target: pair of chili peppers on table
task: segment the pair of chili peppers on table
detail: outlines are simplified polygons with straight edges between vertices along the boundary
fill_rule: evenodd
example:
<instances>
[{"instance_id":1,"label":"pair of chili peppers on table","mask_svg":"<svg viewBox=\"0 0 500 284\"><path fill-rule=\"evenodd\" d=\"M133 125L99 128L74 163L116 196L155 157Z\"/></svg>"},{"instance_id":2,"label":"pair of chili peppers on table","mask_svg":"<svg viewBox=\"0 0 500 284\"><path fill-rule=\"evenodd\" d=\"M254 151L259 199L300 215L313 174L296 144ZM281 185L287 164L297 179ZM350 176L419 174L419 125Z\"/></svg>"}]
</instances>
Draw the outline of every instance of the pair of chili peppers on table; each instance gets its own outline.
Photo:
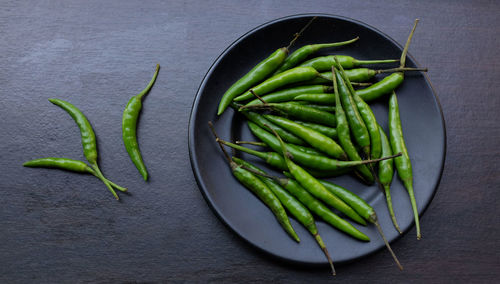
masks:
<instances>
[{"instance_id":1,"label":"pair of chili peppers on table","mask_svg":"<svg viewBox=\"0 0 500 284\"><path fill-rule=\"evenodd\" d=\"M309 45L299 49L288 57L294 60L293 64L265 64L269 58L259 64L261 74L268 74L255 80L253 69L237 82L223 95L218 111L219 116L229 105L248 119L248 125L253 134L264 143L240 141L236 144L216 138L224 152L223 144L258 157L275 167L289 172L289 178L283 179L270 176L241 159L228 157L234 174L236 168L245 170L259 179L263 177L274 180L286 189L288 184L295 179L308 194L310 198L300 198L289 190L304 205L321 217L327 208L318 211L316 207L305 204L313 198L316 204L324 202L360 224L366 224L365 220L375 223L383 237L374 210L360 198L346 190L329 192L323 182L318 181L315 177L336 176L350 171L371 185L375 180L384 188L391 217L397 230L401 232L397 224L392 206L389 188L394 171L394 159L398 173L409 193L417 229L417 236L420 240L420 229L417 210L412 185L411 163L404 142L396 97L394 89L402 83L405 71L427 71L423 69L405 67L406 54L418 20L416 20L399 61L400 67L377 71L365 68L346 70L364 64L392 63L399 60L359 60L346 56L324 56L301 62L325 44ZM392 92L389 108L389 120L390 140L384 133L367 102ZM379 73L393 72L388 77L364 89L355 90L351 81L364 82ZM363 239L346 220L343 224L323 218L326 222L358 239ZM243 142L272 148L276 152L262 152L241 146ZM280 115L259 114L254 111L270 110ZM357 200L354 205L348 203L343 198ZM378 175L375 172L374 162L378 162ZM383 239L399 265L384 236ZM291 235L295 236L288 227L284 229ZM245 81L246 85L241 86L240 80ZM234 85L241 87L234 92ZM252 187L248 183L242 183L247 187ZM321 85L329 82L330 86ZM245 105L238 104L246 101Z\"/></svg>"},{"instance_id":2,"label":"pair of chili peppers on table","mask_svg":"<svg viewBox=\"0 0 500 284\"><path fill-rule=\"evenodd\" d=\"M82 161L64 158L51 157L32 160L22 164L27 167L35 167L56 168L81 173L85 173L94 175L102 181L110 191L116 199L120 199L114 189L124 192L128 189L114 183L108 179L104 177L97 163L98 157L96 138L94 131L90 123L84 114L76 107L68 102L58 99L49 99L49 101L65 110L74 120L79 126L84 155L89 163L89 165ZM131 159L145 180L149 177L139 149L136 132L137 122L142 106L142 99L151 89L157 77L159 70L159 65L157 65L154 75L146 88L137 95L132 97L129 101L123 113L122 126L122 134L125 147Z\"/></svg>"}]
</instances>

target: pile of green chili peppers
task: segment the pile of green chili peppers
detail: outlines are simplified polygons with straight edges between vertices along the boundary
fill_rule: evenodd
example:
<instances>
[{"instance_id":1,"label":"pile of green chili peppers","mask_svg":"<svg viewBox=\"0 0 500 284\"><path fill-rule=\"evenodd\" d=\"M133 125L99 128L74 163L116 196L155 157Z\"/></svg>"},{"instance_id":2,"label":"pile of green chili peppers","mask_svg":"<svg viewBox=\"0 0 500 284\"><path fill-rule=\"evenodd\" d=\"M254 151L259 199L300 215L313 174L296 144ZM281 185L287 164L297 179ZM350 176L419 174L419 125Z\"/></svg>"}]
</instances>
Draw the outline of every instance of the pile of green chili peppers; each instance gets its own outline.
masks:
<instances>
[{"instance_id":1,"label":"pile of green chili peppers","mask_svg":"<svg viewBox=\"0 0 500 284\"><path fill-rule=\"evenodd\" d=\"M225 141L218 137L213 124L209 122L210 127L230 166L232 172L238 181L251 191L272 210L277 220L294 241L300 241L289 220L287 212L308 229L315 239L329 261L333 275L335 272L330 255L315 226L313 214L340 231L356 239L366 242L371 240L347 220L363 225L370 223L375 225L399 268L403 269L385 238L373 208L361 198L344 188L321 179L346 174L351 174L367 184L378 183L385 193L389 212L396 230L402 233L397 223L391 200L390 188L395 168L408 191L415 219L417 238L421 238L417 207L413 191L411 163L405 144L395 89L403 83L405 71L426 71L426 69L405 67L407 51L418 21L416 20L399 60L388 59L374 60L358 60L349 56L335 55L310 58L320 49L348 45L359 38L337 43L326 43L305 45L288 56L288 48L280 48L258 64L225 92L220 102L217 114L220 115L229 107L247 119L249 130L261 141ZM260 158L269 165L285 173L285 177L271 176L257 166L227 154L224 145ZM381 98L390 94L389 103L388 136L378 123L368 103ZM382 70L374 70L359 66L370 64L389 64L399 61L399 67ZM380 73L392 73L363 89L354 89L355 83L366 83ZM266 152L245 147L241 144L251 144L272 149ZM332 212L332 208L339 212L340 216Z\"/></svg>"},{"instance_id":2,"label":"pile of green chili peppers","mask_svg":"<svg viewBox=\"0 0 500 284\"><path fill-rule=\"evenodd\" d=\"M98 165L98 156L96 138L94 131L90 123L84 114L76 107L70 103L59 99L49 99L50 102L66 111L74 120L80 129L81 138L83 149L83 153L89 164L82 161L65 158L54 157L42 158L29 161L23 164L23 166L30 167L34 167L55 168L79 173L92 174L103 182L116 199L120 199L115 189L126 193L127 188L117 185L105 177L102 173ZM132 161L146 182L148 174L139 149L136 132L137 122L142 106L143 97L150 91L157 77L160 66L157 65L154 75L146 88L137 95L132 97L129 101L123 113L122 125L123 141L126 149Z\"/></svg>"}]
</instances>

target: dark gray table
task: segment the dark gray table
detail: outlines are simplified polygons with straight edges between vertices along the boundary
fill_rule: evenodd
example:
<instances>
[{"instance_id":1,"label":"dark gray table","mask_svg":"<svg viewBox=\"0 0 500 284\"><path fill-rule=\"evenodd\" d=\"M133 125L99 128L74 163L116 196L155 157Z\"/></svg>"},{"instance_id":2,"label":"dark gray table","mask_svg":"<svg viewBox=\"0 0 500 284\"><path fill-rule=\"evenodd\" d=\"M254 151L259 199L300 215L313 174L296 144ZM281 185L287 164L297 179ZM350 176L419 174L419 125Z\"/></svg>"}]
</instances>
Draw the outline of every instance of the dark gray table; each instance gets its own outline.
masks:
<instances>
[{"instance_id":1,"label":"dark gray table","mask_svg":"<svg viewBox=\"0 0 500 284\"><path fill-rule=\"evenodd\" d=\"M192 174L187 149L187 126L191 105L199 83L215 58L234 40L257 25L282 16L310 12L323 12L355 18L374 26L400 42L404 42L414 18L422 19L409 52L424 66L429 67L429 75L443 106L448 136L446 165L438 193L422 219L423 241L417 242L412 231L392 245L405 267L403 273L397 270L385 250L350 264L338 266L337 280L380 282L492 282L500 277L499 206L500 127L498 123L500 62L498 58L500 2L496 1L380 1L373 3L362 1L243 1L239 2L189 1L7 1L0 2L0 192L0 282L100 282L199 281L228 282L245 281L314 282L331 280L327 269L304 268L279 262L242 241L218 220L202 198ZM51 97L66 99L78 106L89 118L97 134L102 168L108 177L129 187L131 194L117 203L100 181L92 177L53 170L22 168L21 163L33 158L56 155L83 160L78 129L68 115L47 101ZM121 112L128 98L142 89L149 80L157 62L163 66L156 84L145 102L139 130L141 148L151 175L151 181L145 184L129 160L121 141Z\"/></svg>"}]
</instances>

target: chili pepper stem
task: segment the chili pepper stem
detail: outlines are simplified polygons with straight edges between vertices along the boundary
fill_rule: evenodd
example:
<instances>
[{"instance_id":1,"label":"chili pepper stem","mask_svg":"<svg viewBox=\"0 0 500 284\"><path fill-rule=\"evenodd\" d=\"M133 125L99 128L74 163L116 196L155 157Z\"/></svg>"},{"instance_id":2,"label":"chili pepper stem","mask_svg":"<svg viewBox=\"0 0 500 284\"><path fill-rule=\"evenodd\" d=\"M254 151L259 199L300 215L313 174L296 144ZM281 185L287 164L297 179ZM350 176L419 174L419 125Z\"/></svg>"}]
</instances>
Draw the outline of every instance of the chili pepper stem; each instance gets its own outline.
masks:
<instances>
[{"instance_id":1,"label":"chili pepper stem","mask_svg":"<svg viewBox=\"0 0 500 284\"><path fill-rule=\"evenodd\" d=\"M356 63L360 65L367 64L373 64L386 63L391 63L400 61L397 59L387 59L385 60L356 60Z\"/></svg>"},{"instance_id":2,"label":"chili pepper stem","mask_svg":"<svg viewBox=\"0 0 500 284\"><path fill-rule=\"evenodd\" d=\"M128 190L128 189L124 187L120 186L116 184L110 180L104 177L104 179L108 182L109 182L110 185L119 190L123 192L129 191ZM92 170L88 173L90 173L96 177L100 179L101 179L99 175L97 175L95 171L91 169L89 170Z\"/></svg>"},{"instance_id":3,"label":"chili pepper stem","mask_svg":"<svg viewBox=\"0 0 500 284\"><path fill-rule=\"evenodd\" d=\"M267 146L264 142L248 141L235 141L235 144L241 145L246 144L257 146L263 147L267 147Z\"/></svg>"},{"instance_id":4,"label":"chili pepper stem","mask_svg":"<svg viewBox=\"0 0 500 284\"><path fill-rule=\"evenodd\" d=\"M415 19L414 25L412 29L405 45L401 56L400 62L400 66L401 68L405 67L405 63L408 50L410 43L417 25L419 21L419 19Z\"/></svg>"},{"instance_id":5,"label":"chili pepper stem","mask_svg":"<svg viewBox=\"0 0 500 284\"><path fill-rule=\"evenodd\" d=\"M294 38L292 40L286 48L288 50L303 33L312 23L317 17L318 16L314 16L298 33L294 34Z\"/></svg>"},{"instance_id":6,"label":"chili pepper stem","mask_svg":"<svg viewBox=\"0 0 500 284\"><path fill-rule=\"evenodd\" d=\"M399 261L397 257L390 246L387 240L379 223L375 214L373 217L375 221L373 222L377 228L377 229L383 240L386 246L393 258L397 265L400 270L403 270L403 267Z\"/></svg>"},{"instance_id":7,"label":"chili pepper stem","mask_svg":"<svg viewBox=\"0 0 500 284\"><path fill-rule=\"evenodd\" d=\"M156 67L154 74L152 78L146 87L137 95L136 94L137 98L142 99L142 97L148 93L152 87L156 79L159 72L160 66L161 65L157 64Z\"/></svg>"},{"instance_id":8,"label":"chili pepper stem","mask_svg":"<svg viewBox=\"0 0 500 284\"><path fill-rule=\"evenodd\" d=\"M328 261L331 268L332 274L334 277L336 274L336 273L332 260L328 251L322 239L318 233L314 234L314 236L316 241L324 253L327 258Z\"/></svg>"},{"instance_id":9,"label":"chili pepper stem","mask_svg":"<svg viewBox=\"0 0 500 284\"><path fill-rule=\"evenodd\" d=\"M97 165L98 164L93 164L92 167L96 173L98 175L96 175L106 186L111 192L116 199L119 200L119 198L117 194L113 188L109 183L107 179L105 178Z\"/></svg>"},{"instance_id":10,"label":"chili pepper stem","mask_svg":"<svg viewBox=\"0 0 500 284\"><path fill-rule=\"evenodd\" d=\"M375 70L376 74L387 73L391 73L409 71L418 71L427 72L428 70L428 68L420 68L402 67L397 67L399 68L394 68L379 70Z\"/></svg>"}]
</instances>

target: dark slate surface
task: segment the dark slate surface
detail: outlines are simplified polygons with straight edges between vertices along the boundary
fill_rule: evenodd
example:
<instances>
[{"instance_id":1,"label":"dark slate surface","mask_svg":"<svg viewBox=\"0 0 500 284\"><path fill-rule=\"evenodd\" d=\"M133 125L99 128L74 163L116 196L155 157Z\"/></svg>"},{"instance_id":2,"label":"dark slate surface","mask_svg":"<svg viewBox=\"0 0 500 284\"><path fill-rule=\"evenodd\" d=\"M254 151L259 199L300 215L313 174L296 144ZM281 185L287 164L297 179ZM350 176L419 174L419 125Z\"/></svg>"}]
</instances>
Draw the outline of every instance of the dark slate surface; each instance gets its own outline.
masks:
<instances>
[{"instance_id":1,"label":"dark slate surface","mask_svg":"<svg viewBox=\"0 0 500 284\"><path fill-rule=\"evenodd\" d=\"M423 241L416 242L413 230L392 245L405 267L404 273L398 271L385 251L337 268L337 280L353 282L420 282L427 281L492 282L500 277L500 247L497 217L500 213L497 190L500 186L498 142L500 138L498 122L500 61L497 54L500 38L498 13L500 6L496 1L386 1L316 1L312 2L262 1L223 2L207 1L8 1L0 2L0 156L0 282L149 282L172 281L226 282L245 281L315 282L331 280L328 270L294 266L276 261L239 239L214 216L199 192L190 167L187 144L187 123L194 95L206 71L219 54L233 41L251 28L275 18L298 13L323 12L355 18L374 26L400 42L404 42L414 18L422 19L409 51L420 64L429 67L429 76L441 101L447 126L448 142L446 165L438 193L422 219ZM129 187L131 194L116 202L100 181L92 177L53 170L22 168L21 163L32 158L55 156L83 159L78 129L66 113L48 102L50 96L70 100L88 116L98 136L101 168L108 177ZM140 145L151 176L150 183L144 183L129 160L121 141L121 112L129 97L141 90L150 79L156 63L163 65L156 84L145 102L139 126Z\"/></svg>"}]
</instances>

